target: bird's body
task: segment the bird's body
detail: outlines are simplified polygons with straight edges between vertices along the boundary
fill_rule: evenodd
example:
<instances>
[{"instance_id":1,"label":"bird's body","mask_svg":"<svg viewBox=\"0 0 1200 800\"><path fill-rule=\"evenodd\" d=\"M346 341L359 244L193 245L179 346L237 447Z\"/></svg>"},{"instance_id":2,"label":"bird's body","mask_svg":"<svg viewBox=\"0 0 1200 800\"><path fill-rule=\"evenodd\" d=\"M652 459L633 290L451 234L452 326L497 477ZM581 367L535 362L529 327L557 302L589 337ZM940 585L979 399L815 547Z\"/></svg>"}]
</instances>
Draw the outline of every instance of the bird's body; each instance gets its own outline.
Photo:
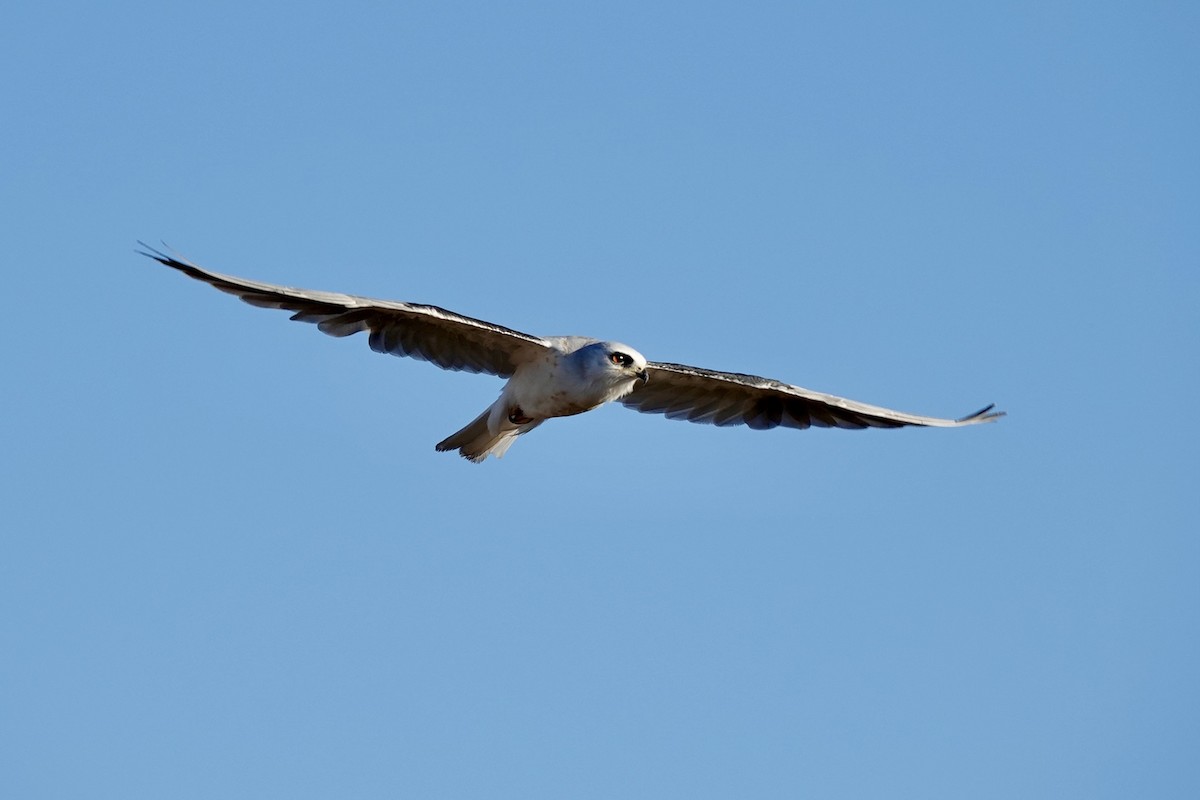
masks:
<instances>
[{"instance_id":1,"label":"bird's body","mask_svg":"<svg viewBox=\"0 0 1200 800\"><path fill-rule=\"evenodd\" d=\"M316 324L321 331L338 338L367 331L372 350L429 361L445 369L488 373L508 379L498 399L475 420L437 445L439 451L458 450L463 457L478 463L489 455L502 456L515 439L550 418L579 414L615 400L638 411L720 426L744 424L755 429L811 426L853 428L918 426L953 427L993 421L1004 414L987 408L959 420L925 417L874 406L760 377L647 360L628 345L578 336L538 337L432 306L285 287L223 275L148 248L143 254L256 306L292 311L292 319Z\"/></svg>"},{"instance_id":2,"label":"bird's body","mask_svg":"<svg viewBox=\"0 0 1200 800\"><path fill-rule=\"evenodd\" d=\"M549 337L546 351L519 365L504 387L499 398L472 423L436 445L439 451L458 450L466 458L478 462L490 455L502 456L515 439L550 418L580 414L629 394L638 382L646 379L646 359L628 346L613 342L602 342L582 337ZM624 357L630 359L627 364L616 363Z\"/></svg>"}]
</instances>

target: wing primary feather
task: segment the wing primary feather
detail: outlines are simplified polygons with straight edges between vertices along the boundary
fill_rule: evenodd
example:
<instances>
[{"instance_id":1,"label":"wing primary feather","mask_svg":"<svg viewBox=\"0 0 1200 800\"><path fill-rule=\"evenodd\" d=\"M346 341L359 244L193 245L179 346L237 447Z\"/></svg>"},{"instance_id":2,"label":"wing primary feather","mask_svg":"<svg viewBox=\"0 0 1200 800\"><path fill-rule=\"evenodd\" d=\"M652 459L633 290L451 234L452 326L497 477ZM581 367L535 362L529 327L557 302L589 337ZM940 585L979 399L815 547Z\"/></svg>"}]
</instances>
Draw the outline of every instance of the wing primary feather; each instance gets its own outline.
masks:
<instances>
[{"instance_id":1,"label":"wing primary feather","mask_svg":"<svg viewBox=\"0 0 1200 800\"><path fill-rule=\"evenodd\" d=\"M788 417L797 424L787 426L802 430L811 427L811 418L808 409L808 404L797 398L789 398L785 404L785 408Z\"/></svg>"},{"instance_id":2,"label":"wing primary feather","mask_svg":"<svg viewBox=\"0 0 1200 800\"><path fill-rule=\"evenodd\" d=\"M753 404L745 419L746 424L753 429L766 430L779 426L782 420L783 410L783 404L779 397L772 395L766 395Z\"/></svg>"},{"instance_id":3,"label":"wing primary feather","mask_svg":"<svg viewBox=\"0 0 1200 800\"><path fill-rule=\"evenodd\" d=\"M994 402L972 414L956 419L955 422L962 424L971 424L976 422L993 421L1007 415L1002 411L998 412L990 413L995 407Z\"/></svg>"}]
</instances>

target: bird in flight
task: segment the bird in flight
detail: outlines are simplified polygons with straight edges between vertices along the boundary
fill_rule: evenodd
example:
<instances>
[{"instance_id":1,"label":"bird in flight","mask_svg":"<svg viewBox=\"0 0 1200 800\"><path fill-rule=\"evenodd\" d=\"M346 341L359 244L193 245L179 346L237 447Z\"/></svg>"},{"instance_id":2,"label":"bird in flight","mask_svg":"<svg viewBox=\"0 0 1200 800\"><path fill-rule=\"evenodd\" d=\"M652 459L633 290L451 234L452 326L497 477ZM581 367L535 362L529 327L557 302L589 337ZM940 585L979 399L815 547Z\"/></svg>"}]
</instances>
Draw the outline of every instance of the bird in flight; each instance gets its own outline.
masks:
<instances>
[{"instance_id":1,"label":"bird in flight","mask_svg":"<svg viewBox=\"0 0 1200 800\"><path fill-rule=\"evenodd\" d=\"M956 427L994 421L1004 415L991 405L958 420L920 416L871 405L756 376L652 361L625 344L579 336L539 337L428 305L375 299L274 285L213 272L140 243L139 253L256 306L292 311L291 319L316 324L320 331L339 338L365 331L373 351L428 361L444 369L489 374L508 380L497 399L473 421L435 446L438 451L455 451L476 464L490 455L501 457L516 439L551 418L575 415L615 400L638 412L662 414L668 418L722 426L745 425L753 429L827 427L849 428Z\"/></svg>"}]
</instances>

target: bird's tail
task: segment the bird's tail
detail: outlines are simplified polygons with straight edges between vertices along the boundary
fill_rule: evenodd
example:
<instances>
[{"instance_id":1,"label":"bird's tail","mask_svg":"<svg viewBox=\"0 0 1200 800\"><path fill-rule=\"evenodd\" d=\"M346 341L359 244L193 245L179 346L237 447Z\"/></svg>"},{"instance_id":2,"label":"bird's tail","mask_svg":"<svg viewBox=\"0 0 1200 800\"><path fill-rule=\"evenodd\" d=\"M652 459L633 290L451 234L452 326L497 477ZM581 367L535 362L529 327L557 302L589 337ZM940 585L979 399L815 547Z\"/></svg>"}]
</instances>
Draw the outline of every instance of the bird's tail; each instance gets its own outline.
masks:
<instances>
[{"instance_id":1,"label":"bird's tail","mask_svg":"<svg viewBox=\"0 0 1200 800\"><path fill-rule=\"evenodd\" d=\"M497 430L493 431L489 423L489 419L493 413L493 408L489 407L473 421L463 428L437 444L436 450L442 452L458 450L461 456L475 463L481 463L489 454L501 458L518 436L541 424L542 420L536 420L522 424L514 424L502 418Z\"/></svg>"}]
</instances>

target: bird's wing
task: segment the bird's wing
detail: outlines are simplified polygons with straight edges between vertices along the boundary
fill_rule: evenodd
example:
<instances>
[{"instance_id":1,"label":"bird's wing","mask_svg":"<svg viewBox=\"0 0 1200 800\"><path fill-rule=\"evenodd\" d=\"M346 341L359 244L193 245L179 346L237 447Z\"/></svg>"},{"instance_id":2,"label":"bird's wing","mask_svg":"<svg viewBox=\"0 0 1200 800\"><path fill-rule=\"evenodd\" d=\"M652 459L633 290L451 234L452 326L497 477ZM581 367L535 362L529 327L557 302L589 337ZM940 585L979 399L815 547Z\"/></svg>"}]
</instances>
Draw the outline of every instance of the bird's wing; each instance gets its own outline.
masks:
<instances>
[{"instance_id":1,"label":"bird's wing","mask_svg":"<svg viewBox=\"0 0 1200 800\"><path fill-rule=\"evenodd\" d=\"M425 360L447 369L510 377L518 365L544 351L551 345L541 338L429 305L371 299L349 295L284 287L216 273L158 251L139 242L146 250L142 254L255 306L291 311L293 320L315 323L322 332L339 338L363 331L369 332L369 344L374 351Z\"/></svg>"},{"instance_id":2,"label":"bird's wing","mask_svg":"<svg viewBox=\"0 0 1200 800\"><path fill-rule=\"evenodd\" d=\"M812 426L857 429L870 427L891 428L907 426L952 427L994 421L1005 413L992 411L992 405L961 419L946 419L914 415L862 403L751 375L715 371L677 364L650 362L648 366L648 380L620 400L624 405L640 412L664 414L667 418L726 426L745 424L754 429L767 429L779 426L803 429Z\"/></svg>"}]
</instances>

